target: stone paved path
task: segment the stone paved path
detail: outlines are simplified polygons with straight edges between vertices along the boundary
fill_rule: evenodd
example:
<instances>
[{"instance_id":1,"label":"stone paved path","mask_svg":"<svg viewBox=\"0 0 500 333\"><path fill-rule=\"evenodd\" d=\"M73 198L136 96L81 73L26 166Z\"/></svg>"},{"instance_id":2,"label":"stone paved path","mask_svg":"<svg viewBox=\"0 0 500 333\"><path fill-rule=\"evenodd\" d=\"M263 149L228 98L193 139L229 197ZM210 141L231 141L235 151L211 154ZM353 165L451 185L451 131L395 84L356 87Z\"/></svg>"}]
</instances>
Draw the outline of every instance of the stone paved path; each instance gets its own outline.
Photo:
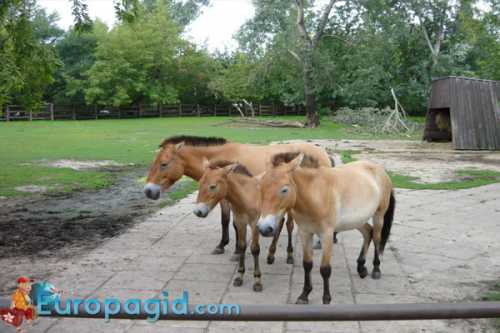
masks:
<instances>
[{"instance_id":1,"label":"stone paved path","mask_svg":"<svg viewBox=\"0 0 500 333\"><path fill-rule=\"evenodd\" d=\"M361 279L356 275L355 262L361 242L361 235L356 231L341 233L334 251L332 284L334 303L379 303L451 301L479 299L486 283L500 278L500 183L474 189L450 192L444 191L420 191L398 190L396 216L393 232L381 266L383 275L381 280ZM247 277L242 287L232 287L232 281L235 276L237 265L229 260L234 244L234 234L226 254L217 256L208 254L220 238L219 213L215 212L206 219L198 219L191 213L194 194L174 206L164 209L119 237L111 240L88 254L63 263L69 268L51 279L60 289L80 288L85 296L131 298L135 296L145 298L157 295L160 290L168 290L173 297L179 296L183 290L189 290L191 303L285 304L294 302L301 289L303 275L300 245L296 240L295 265L287 265L285 261L286 235L282 235L274 265L267 265L261 253L264 289L263 293L255 293L251 290L252 274L251 255L247 261ZM258 323L232 322L159 322L152 324L145 321L113 320L109 323L99 320L40 318L30 332L124 332L128 333L143 332L316 332L494 332L488 321L476 320L392 322L349 322L345 323L293 322ZM322 288L318 265L320 252L316 250L313 274L314 289L310 299L312 303L320 304ZM264 240L261 252L266 253L269 240ZM0 331L13 332L1 324Z\"/></svg>"}]
</instances>

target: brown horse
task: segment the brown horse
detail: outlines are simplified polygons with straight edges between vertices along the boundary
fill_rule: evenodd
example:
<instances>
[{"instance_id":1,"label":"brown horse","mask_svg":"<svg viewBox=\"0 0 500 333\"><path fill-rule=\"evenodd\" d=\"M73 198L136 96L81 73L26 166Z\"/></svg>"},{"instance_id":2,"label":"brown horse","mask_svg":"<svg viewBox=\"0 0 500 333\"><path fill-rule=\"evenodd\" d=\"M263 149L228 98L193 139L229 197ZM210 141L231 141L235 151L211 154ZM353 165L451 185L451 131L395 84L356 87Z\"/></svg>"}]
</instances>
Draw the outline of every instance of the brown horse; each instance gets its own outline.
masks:
<instances>
[{"instance_id":1,"label":"brown horse","mask_svg":"<svg viewBox=\"0 0 500 333\"><path fill-rule=\"evenodd\" d=\"M147 183L144 189L145 195L149 198L155 200L159 198L162 191L167 189L185 175L197 181L202 177L204 171L203 160L222 160L237 161L246 166L252 174L256 175L265 171L272 156L279 153L300 151L315 157L321 166L332 166L328 155L325 150L316 146L302 143L292 144L260 145L243 144L230 142L222 138L187 136L176 136L165 139L160 145L160 149L150 169L147 179ZM215 254L223 253L225 245L229 244L229 206L225 201L221 201L222 216L221 214L222 239L213 252ZM268 263L273 263L277 237L269 249ZM287 224L289 235L289 244L291 244L291 233L293 229L293 221Z\"/></svg>"},{"instance_id":2,"label":"brown horse","mask_svg":"<svg viewBox=\"0 0 500 333\"><path fill-rule=\"evenodd\" d=\"M258 228L262 236L271 236L277 228L277 223L286 211L291 211L298 225L303 249L303 264L305 275L303 291L297 300L297 304L308 304L308 296L312 289L310 274L312 267L312 240L313 234L321 235L323 248L320 270L324 285L323 303L328 304L332 301L329 287L329 280L331 273L332 239L334 231L357 229L362 233L364 239L360 254L357 260L359 274L362 279L368 274L365 264L366 253L373 236L375 246L372 276L376 280L381 276L379 255L382 255L390 233L395 206L392 183L382 166L366 161L354 162L333 168L319 167L314 158L300 153L286 153L273 156L273 167L262 175L260 180L262 205ZM373 217L373 227L366 222Z\"/></svg>"},{"instance_id":3,"label":"brown horse","mask_svg":"<svg viewBox=\"0 0 500 333\"><path fill-rule=\"evenodd\" d=\"M197 200L197 205L193 213L199 217L206 217L213 208L222 200L226 200L230 202L234 217L234 223L238 232L238 246L240 254L238 271L240 275L234 279L234 286L241 286L243 282L243 278L245 271L245 262L246 238L247 226L250 226L252 234L251 243L251 252L254 259L254 280L253 291L262 291L261 274L259 263L260 246L259 245L259 233L256 226L260 213L260 193L258 181L248 170L245 166L234 162L216 160L206 164L206 169L199 182L199 188Z\"/></svg>"}]
</instances>

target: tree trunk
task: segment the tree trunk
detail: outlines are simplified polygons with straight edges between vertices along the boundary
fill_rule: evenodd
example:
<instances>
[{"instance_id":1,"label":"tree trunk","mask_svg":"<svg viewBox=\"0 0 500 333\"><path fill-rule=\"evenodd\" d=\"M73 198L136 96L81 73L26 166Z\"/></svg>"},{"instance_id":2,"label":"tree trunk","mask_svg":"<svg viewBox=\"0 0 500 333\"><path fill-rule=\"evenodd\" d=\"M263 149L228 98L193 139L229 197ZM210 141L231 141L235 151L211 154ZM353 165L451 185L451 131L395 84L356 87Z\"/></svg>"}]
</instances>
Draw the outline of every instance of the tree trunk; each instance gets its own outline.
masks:
<instances>
[{"instance_id":1,"label":"tree trunk","mask_svg":"<svg viewBox=\"0 0 500 333\"><path fill-rule=\"evenodd\" d=\"M304 70L303 74L304 80L304 90L306 113L306 126L313 128L319 126L320 121L319 116L316 110L316 98L314 86L314 81L313 76L314 72L313 65L313 54L312 45L308 45L306 44L303 56L303 66Z\"/></svg>"}]
</instances>

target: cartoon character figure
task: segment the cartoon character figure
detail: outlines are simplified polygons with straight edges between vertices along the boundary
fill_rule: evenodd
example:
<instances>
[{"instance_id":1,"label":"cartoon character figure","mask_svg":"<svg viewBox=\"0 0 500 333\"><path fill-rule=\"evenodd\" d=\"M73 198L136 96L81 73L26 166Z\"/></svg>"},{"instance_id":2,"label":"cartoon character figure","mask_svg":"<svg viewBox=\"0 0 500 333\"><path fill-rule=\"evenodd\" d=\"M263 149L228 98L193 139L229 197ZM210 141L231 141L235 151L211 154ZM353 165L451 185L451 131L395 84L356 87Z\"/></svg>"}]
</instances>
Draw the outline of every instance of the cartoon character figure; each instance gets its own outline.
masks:
<instances>
[{"instance_id":1,"label":"cartoon character figure","mask_svg":"<svg viewBox=\"0 0 500 333\"><path fill-rule=\"evenodd\" d=\"M0 308L0 318L7 323L15 327L19 333L23 331L21 326L25 318L27 321L28 325L32 326L32 322L36 317L36 310L29 295L32 287L32 280L26 277L20 277L17 279L18 287L12 297L12 303L10 308Z\"/></svg>"}]
</instances>

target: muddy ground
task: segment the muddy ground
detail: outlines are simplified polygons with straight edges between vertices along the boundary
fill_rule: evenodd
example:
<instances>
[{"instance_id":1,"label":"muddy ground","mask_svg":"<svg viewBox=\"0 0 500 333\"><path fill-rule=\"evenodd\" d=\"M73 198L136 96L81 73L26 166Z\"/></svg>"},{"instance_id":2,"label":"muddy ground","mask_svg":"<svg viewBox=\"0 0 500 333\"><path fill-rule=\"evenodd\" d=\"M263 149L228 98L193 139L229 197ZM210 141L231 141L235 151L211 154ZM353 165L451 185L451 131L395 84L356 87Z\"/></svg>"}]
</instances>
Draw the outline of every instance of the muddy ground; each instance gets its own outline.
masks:
<instances>
[{"instance_id":1,"label":"muddy ground","mask_svg":"<svg viewBox=\"0 0 500 333\"><path fill-rule=\"evenodd\" d=\"M114 174L115 180L111 187L103 190L56 194L36 194L26 197L11 198L0 200L0 271L0 286L4 286L6 282L16 278L19 274L30 275L36 278L45 278L54 272L54 265L60 260L80 255L96 247L106 240L124 232L135 223L139 223L150 214L170 203L168 197L158 201L147 200L142 191L143 184L139 181L148 171L144 168L118 168L114 167L104 170ZM0 289L0 294L7 291Z\"/></svg>"}]
</instances>

